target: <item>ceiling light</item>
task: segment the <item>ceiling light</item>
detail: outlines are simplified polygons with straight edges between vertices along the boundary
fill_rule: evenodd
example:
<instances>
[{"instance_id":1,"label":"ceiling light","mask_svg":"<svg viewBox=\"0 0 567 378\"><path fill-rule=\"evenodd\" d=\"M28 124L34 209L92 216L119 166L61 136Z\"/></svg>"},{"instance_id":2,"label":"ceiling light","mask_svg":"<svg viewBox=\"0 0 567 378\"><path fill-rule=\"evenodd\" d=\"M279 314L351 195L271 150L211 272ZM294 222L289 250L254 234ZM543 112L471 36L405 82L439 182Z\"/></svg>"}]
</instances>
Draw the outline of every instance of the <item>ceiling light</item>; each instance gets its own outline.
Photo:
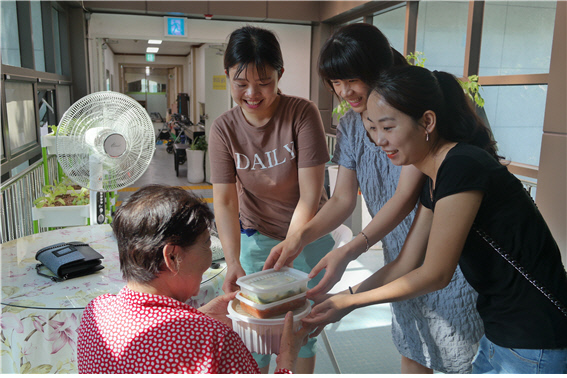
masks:
<instances>
[{"instance_id":1,"label":"ceiling light","mask_svg":"<svg viewBox=\"0 0 567 378\"><path fill-rule=\"evenodd\" d=\"M147 47L146 52L147 53L157 53L159 50L159 48L157 47Z\"/></svg>"},{"instance_id":2,"label":"ceiling light","mask_svg":"<svg viewBox=\"0 0 567 378\"><path fill-rule=\"evenodd\" d=\"M146 68L146 75L149 75L150 73L150 67L148 66L144 67Z\"/></svg>"},{"instance_id":3,"label":"ceiling light","mask_svg":"<svg viewBox=\"0 0 567 378\"><path fill-rule=\"evenodd\" d=\"M148 40L148 44L161 44L162 42L162 40Z\"/></svg>"}]
</instances>

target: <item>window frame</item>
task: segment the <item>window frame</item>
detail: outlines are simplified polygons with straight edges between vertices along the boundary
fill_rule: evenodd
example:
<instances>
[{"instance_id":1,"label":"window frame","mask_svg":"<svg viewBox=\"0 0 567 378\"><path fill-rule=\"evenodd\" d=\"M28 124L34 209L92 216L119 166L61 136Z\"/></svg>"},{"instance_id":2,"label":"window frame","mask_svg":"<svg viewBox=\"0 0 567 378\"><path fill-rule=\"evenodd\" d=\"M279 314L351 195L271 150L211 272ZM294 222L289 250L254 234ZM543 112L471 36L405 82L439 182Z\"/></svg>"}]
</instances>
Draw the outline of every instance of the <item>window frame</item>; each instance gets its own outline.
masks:
<instances>
[{"instance_id":1,"label":"window frame","mask_svg":"<svg viewBox=\"0 0 567 378\"><path fill-rule=\"evenodd\" d=\"M485 5L485 1L480 1L469 0L464 68L461 79L467 80L470 75L479 75L478 83L485 87L498 86L547 85L549 85L549 74L533 74L490 76L479 76L482 34ZM339 27L358 19L363 18L363 22L372 23L374 15L387 12L403 5L406 6L404 49L403 53L406 57L410 52L415 52L417 35L417 19L420 1L393 1L391 2L371 2L361 6L346 14L329 20L331 27L331 33ZM508 166L513 173L536 179L539 167L512 161ZM326 133L332 136L336 135L336 125L333 125L333 117L326 128ZM333 99L328 106L324 104L323 108L333 109Z\"/></svg>"},{"instance_id":2,"label":"window frame","mask_svg":"<svg viewBox=\"0 0 567 378\"><path fill-rule=\"evenodd\" d=\"M21 67L1 64L0 89L2 116L1 115L2 128L1 132L3 153L0 157L0 180L3 183L13 177L11 171L27 161L30 165L42 158L41 141L41 134L39 122L39 108L37 92L39 87L50 87L55 89L55 103L60 104L57 86L65 85L70 87L71 104L73 97L73 91L70 64L68 11L61 4L51 1L41 1L43 41L45 56L45 72L35 70L35 65L31 22L25 23L20 21L31 17L31 8L29 2L17 2L18 20L18 32L21 40L20 47ZM9 134L7 118L6 93L6 83L11 81L18 82L32 82L36 136L35 141L12 151L9 144ZM62 75L56 73L53 38L52 10L54 7L60 13L59 22L61 53L61 61L67 64L62 66L63 71ZM62 109L55 108L57 122L62 116Z\"/></svg>"}]
</instances>

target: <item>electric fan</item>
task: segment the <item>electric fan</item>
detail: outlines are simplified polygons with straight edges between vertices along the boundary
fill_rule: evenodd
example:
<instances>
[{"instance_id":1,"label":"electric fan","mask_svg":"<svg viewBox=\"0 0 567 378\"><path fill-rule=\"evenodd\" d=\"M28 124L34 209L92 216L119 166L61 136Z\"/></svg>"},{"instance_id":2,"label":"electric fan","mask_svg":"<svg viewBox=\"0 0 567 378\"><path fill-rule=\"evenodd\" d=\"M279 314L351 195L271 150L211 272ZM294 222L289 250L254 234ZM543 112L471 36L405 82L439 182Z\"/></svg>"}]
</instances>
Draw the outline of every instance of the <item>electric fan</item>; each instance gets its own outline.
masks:
<instances>
[{"instance_id":1,"label":"electric fan","mask_svg":"<svg viewBox=\"0 0 567 378\"><path fill-rule=\"evenodd\" d=\"M104 223L106 217L104 192L115 191L128 186L135 182L147 169L155 151L155 136L152 122L146 110L136 101L130 97L120 93L109 91L103 91L88 95L75 102L64 114L58 126L56 142L57 160L63 171L73 182L90 190L90 212L91 224Z\"/></svg>"}]
</instances>

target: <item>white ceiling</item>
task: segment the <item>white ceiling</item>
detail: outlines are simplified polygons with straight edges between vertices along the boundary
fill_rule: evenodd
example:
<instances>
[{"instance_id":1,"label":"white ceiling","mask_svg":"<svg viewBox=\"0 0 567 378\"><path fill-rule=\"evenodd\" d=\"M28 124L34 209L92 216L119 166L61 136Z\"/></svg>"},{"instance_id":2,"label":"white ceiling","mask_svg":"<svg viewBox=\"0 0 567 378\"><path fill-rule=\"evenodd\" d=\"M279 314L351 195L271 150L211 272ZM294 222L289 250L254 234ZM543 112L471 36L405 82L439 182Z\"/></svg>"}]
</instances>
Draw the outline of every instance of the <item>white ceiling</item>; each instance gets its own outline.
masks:
<instances>
[{"instance_id":1,"label":"white ceiling","mask_svg":"<svg viewBox=\"0 0 567 378\"><path fill-rule=\"evenodd\" d=\"M163 41L160 45L148 44L147 40L116 39L115 39L110 38L104 39L109 49L115 54L145 55L147 47L158 47L159 51L155 55L184 56L189 55L191 47L196 45L197 46L202 45L197 43L180 42L172 41Z\"/></svg>"}]
</instances>

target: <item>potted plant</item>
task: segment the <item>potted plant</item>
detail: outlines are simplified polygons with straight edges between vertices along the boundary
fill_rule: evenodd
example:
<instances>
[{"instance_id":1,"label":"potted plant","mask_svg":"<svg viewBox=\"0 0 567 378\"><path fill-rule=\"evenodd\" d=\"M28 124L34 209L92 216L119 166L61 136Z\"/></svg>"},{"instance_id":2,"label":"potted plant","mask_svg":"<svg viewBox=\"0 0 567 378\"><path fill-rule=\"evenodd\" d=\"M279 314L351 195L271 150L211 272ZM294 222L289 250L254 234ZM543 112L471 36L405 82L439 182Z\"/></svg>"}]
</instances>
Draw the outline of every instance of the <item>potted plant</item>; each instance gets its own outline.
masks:
<instances>
[{"instance_id":1,"label":"potted plant","mask_svg":"<svg viewBox=\"0 0 567 378\"><path fill-rule=\"evenodd\" d=\"M32 215L34 222L34 231L39 233L39 227L62 227L82 225L86 225L90 216L89 199L89 193L88 189L79 187L73 184L69 178L66 177L59 182L55 182L53 185L49 184L42 187L42 193L45 195L38 198L33 202Z\"/></svg>"},{"instance_id":2,"label":"potted plant","mask_svg":"<svg viewBox=\"0 0 567 378\"><path fill-rule=\"evenodd\" d=\"M205 153L208 147L208 144L204 135L201 135L194 139L191 144L186 150L187 166L187 178L188 182L193 183L200 183L204 181L205 177Z\"/></svg>"}]
</instances>

